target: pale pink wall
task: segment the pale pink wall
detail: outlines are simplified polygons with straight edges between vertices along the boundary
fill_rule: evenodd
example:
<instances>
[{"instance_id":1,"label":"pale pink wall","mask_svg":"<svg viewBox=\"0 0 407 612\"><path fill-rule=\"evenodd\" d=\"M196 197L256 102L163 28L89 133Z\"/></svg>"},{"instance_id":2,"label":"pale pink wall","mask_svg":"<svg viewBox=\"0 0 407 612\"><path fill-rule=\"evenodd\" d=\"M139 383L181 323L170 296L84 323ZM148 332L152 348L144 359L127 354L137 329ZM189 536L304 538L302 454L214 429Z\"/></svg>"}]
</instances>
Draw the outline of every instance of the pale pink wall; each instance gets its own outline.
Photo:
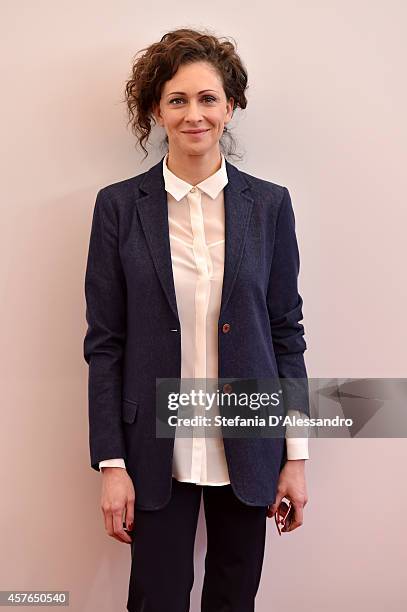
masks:
<instances>
[{"instance_id":1,"label":"pale pink wall","mask_svg":"<svg viewBox=\"0 0 407 612\"><path fill-rule=\"evenodd\" d=\"M144 171L161 157L158 152L141 165L130 132L126 132L122 88L135 52L176 26L210 26L220 35L234 35L250 75L249 106L244 116L237 113L233 123L246 157L241 169L288 187L294 203L301 254L301 286L308 345L306 356L310 377L406 377L406 330L404 309L407 302L405 263L406 193L405 154L406 130L405 41L406 3L398 1L306 1L232 3L139 3L127 1L74 3L65 1L16 2L2 1L2 143L1 347L2 426L0 432L1 497L0 589L70 589L72 612L110 612L125 609L131 550L105 535L100 506L100 475L89 468L87 417L87 368L81 352L85 329L83 279L94 198L99 187ZM263 575L256 609L313 612L360 610L396 612L406 609L405 570L407 565L405 520L407 443L405 439L311 440L307 467L309 501L303 527L279 539L270 520ZM191 610L198 612L206 529L201 514L196 544L196 575ZM396 497L395 509L387 499Z\"/></svg>"}]
</instances>

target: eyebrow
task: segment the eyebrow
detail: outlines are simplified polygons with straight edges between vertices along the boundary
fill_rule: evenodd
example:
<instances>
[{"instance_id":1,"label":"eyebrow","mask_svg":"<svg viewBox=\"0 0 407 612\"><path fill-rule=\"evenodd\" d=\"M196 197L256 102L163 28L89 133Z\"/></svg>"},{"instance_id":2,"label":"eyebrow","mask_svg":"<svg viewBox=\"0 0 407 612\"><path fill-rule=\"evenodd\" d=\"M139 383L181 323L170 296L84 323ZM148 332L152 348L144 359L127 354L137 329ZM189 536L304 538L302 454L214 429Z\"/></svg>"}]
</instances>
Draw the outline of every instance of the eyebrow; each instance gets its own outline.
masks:
<instances>
[{"instance_id":1,"label":"eyebrow","mask_svg":"<svg viewBox=\"0 0 407 612\"><path fill-rule=\"evenodd\" d=\"M174 94L181 95L188 95L184 92L179 91L175 92L172 92L168 94L167 95L168 98L171 95L176 95ZM211 91L215 93L217 93L216 90L206 89L198 92L198 95L202 94L202 93Z\"/></svg>"}]
</instances>

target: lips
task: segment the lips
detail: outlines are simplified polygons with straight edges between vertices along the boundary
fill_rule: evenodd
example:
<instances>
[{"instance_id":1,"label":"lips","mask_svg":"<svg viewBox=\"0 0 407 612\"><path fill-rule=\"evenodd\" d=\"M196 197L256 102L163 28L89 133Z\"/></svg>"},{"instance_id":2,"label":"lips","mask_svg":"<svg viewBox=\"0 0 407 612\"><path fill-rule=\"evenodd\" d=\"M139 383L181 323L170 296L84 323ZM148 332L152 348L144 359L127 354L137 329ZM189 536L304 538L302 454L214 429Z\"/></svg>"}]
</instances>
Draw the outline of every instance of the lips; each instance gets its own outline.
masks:
<instances>
[{"instance_id":1,"label":"lips","mask_svg":"<svg viewBox=\"0 0 407 612\"><path fill-rule=\"evenodd\" d=\"M192 134L197 134L204 133L210 130L208 129L202 129L198 130L193 130L183 131L183 133Z\"/></svg>"}]
</instances>

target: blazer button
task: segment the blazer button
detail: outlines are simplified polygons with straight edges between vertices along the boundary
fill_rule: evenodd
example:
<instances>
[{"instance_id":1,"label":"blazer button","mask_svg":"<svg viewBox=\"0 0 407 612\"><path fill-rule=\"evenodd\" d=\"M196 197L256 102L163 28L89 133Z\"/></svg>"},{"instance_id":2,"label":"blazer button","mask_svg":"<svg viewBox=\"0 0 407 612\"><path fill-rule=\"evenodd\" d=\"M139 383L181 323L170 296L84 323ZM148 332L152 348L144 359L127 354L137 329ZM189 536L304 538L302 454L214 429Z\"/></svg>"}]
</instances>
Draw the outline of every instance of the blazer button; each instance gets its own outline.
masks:
<instances>
[{"instance_id":1,"label":"blazer button","mask_svg":"<svg viewBox=\"0 0 407 612\"><path fill-rule=\"evenodd\" d=\"M224 384L222 389L224 393L230 393L232 390L232 385L229 383L225 383L227 384Z\"/></svg>"},{"instance_id":2,"label":"blazer button","mask_svg":"<svg viewBox=\"0 0 407 612\"><path fill-rule=\"evenodd\" d=\"M228 333L230 329L230 324L228 323L224 323L222 327L223 334L224 333Z\"/></svg>"}]
</instances>

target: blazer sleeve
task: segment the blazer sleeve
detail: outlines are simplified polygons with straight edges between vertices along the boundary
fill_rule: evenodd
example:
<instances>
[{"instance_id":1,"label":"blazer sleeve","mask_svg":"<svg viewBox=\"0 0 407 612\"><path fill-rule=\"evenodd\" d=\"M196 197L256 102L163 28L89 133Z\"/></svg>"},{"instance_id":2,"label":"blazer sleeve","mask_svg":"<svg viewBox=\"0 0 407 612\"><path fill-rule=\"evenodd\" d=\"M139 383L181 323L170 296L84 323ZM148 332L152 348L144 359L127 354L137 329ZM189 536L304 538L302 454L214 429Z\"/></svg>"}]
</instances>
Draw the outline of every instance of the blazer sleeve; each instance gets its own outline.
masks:
<instances>
[{"instance_id":1,"label":"blazer sleeve","mask_svg":"<svg viewBox=\"0 0 407 612\"><path fill-rule=\"evenodd\" d=\"M121 414L122 388L122 365L126 332L126 285L118 248L118 219L107 192L107 187L98 192L93 213L85 277L86 318L88 326L83 345L84 360L89 364L88 390L89 442L91 467L99 472L99 461L119 457L126 458L125 445L122 427Z\"/></svg>"},{"instance_id":2,"label":"blazer sleeve","mask_svg":"<svg viewBox=\"0 0 407 612\"><path fill-rule=\"evenodd\" d=\"M297 410L309 416L309 401L307 373L303 354L307 347L304 337L304 326L299 322L303 319L302 310L303 301L298 291L298 278L300 266L298 247L295 230L295 218L290 195L287 188L283 186L283 195L278 212L275 233L275 239L267 295L267 301L273 345L280 380L282 387L285 410Z\"/></svg>"}]
</instances>

